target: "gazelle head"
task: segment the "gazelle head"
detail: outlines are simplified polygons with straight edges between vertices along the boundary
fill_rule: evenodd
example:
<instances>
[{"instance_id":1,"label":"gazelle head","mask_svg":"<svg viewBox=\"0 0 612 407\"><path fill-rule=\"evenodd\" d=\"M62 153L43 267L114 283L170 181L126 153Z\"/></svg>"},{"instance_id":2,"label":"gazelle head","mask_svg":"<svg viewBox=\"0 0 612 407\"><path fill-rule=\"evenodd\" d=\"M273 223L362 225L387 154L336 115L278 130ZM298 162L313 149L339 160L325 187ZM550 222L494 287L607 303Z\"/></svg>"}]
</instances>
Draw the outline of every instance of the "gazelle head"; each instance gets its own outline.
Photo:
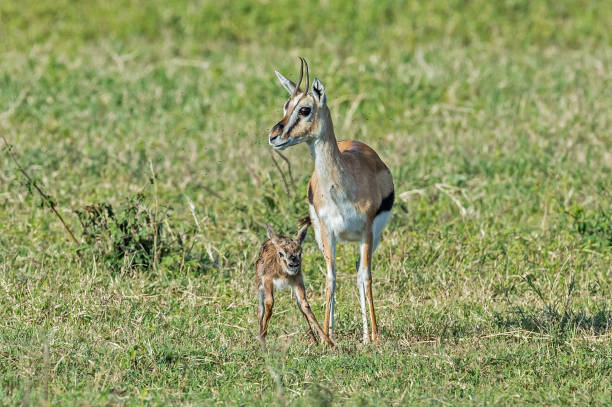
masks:
<instances>
[{"instance_id":1,"label":"gazelle head","mask_svg":"<svg viewBox=\"0 0 612 407\"><path fill-rule=\"evenodd\" d=\"M274 230L268 225L266 225L267 235L277 251L279 263L284 273L291 275L297 275L301 270L301 255L302 251L301 246L307 234L308 223L300 228L294 240L290 238L276 234Z\"/></svg>"},{"instance_id":2,"label":"gazelle head","mask_svg":"<svg viewBox=\"0 0 612 407\"><path fill-rule=\"evenodd\" d=\"M312 90L309 94L308 90L310 83L308 65L304 59L300 57L301 64L300 73L297 85L293 82L285 77L277 71L275 72L281 84L290 95L289 99L285 103L283 109L284 117L271 130L269 134L269 144L276 149L283 150L288 147L305 141L309 141L315 138L320 134L323 121L321 119L321 113L326 110L326 99L324 85L316 77L312 86ZM306 81L305 92L301 87L304 71L304 67L306 72Z\"/></svg>"}]
</instances>

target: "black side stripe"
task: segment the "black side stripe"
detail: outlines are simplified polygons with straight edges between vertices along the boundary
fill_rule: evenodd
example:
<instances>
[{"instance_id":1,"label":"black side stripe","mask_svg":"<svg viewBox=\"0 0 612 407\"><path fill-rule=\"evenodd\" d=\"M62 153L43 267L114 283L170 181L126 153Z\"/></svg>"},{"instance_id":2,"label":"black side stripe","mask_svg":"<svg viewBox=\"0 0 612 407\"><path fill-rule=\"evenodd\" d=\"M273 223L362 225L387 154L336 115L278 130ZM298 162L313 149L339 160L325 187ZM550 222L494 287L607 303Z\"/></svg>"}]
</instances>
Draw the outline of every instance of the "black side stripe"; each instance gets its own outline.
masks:
<instances>
[{"instance_id":1,"label":"black side stripe","mask_svg":"<svg viewBox=\"0 0 612 407\"><path fill-rule=\"evenodd\" d=\"M389 195L384 198L383 199L379 208L375 216L376 216L382 212L386 211L390 211L393 205L394 201L394 189Z\"/></svg>"},{"instance_id":2,"label":"black side stripe","mask_svg":"<svg viewBox=\"0 0 612 407\"><path fill-rule=\"evenodd\" d=\"M309 183L308 188L308 193L307 191L308 196L308 200L310 204L313 204L313 194L311 185Z\"/></svg>"}]
</instances>

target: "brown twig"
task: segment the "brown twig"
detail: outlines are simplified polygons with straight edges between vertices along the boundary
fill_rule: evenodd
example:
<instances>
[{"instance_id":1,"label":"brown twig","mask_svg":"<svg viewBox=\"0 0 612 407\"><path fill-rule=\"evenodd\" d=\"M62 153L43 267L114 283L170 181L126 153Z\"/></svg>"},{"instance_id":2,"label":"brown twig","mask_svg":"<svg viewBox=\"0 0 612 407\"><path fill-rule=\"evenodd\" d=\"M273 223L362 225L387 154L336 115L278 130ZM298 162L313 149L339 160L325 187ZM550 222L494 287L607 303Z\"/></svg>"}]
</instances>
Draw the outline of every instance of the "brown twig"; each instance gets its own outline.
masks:
<instances>
[{"instance_id":1,"label":"brown twig","mask_svg":"<svg viewBox=\"0 0 612 407\"><path fill-rule=\"evenodd\" d=\"M149 160L151 175L151 182L154 187L154 203L153 224L154 232L153 261L153 265L154 271L157 271L158 257L158 235L159 231L158 216L158 190L156 176L151 159Z\"/></svg>"},{"instance_id":2,"label":"brown twig","mask_svg":"<svg viewBox=\"0 0 612 407\"><path fill-rule=\"evenodd\" d=\"M295 190L295 183L294 179L292 175L291 165L289 160L281 153L277 150L273 150L286 162L288 169L289 177L291 182L292 190Z\"/></svg>"},{"instance_id":3,"label":"brown twig","mask_svg":"<svg viewBox=\"0 0 612 407\"><path fill-rule=\"evenodd\" d=\"M246 157L242 156L244 165L251 176L256 183L257 185L261 185L262 182L260 177L259 177L254 169L253 170L249 164L249 160Z\"/></svg>"},{"instance_id":4,"label":"brown twig","mask_svg":"<svg viewBox=\"0 0 612 407\"><path fill-rule=\"evenodd\" d=\"M44 202L48 205L51 210L57 217L60 221L74 243L78 246L80 244L66 223L61 215L55 207L56 205L55 201L41 189L37 183L32 179L19 163L14 154L10 145L4 135L0 133L0 137L1 137L7 149L8 154L22 174L27 180L38 192L42 198Z\"/></svg>"},{"instance_id":5,"label":"brown twig","mask_svg":"<svg viewBox=\"0 0 612 407\"><path fill-rule=\"evenodd\" d=\"M291 190L288 184L285 176L281 168L276 159L272 153L270 149L268 152L278 170L280 174L288 196L292 196Z\"/></svg>"},{"instance_id":6,"label":"brown twig","mask_svg":"<svg viewBox=\"0 0 612 407\"><path fill-rule=\"evenodd\" d=\"M199 186L200 186L210 194L216 198L222 201L226 202L226 199L225 199L211 188L205 185L199 184Z\"/></svg>"}]
</instances>

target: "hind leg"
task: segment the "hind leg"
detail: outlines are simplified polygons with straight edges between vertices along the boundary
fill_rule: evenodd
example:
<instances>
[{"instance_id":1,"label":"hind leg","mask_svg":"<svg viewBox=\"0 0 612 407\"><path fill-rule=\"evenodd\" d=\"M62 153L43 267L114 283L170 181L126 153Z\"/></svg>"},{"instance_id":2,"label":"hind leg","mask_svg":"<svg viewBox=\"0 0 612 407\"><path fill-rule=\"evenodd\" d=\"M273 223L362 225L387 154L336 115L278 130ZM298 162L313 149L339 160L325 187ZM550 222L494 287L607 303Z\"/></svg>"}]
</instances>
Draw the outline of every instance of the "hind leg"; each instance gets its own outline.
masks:
<instances>
[{"instance_id":1,"label":"hind leg","mask_svg":"<svg viewBox=\"0 0 612 407\"><path fill-rule=\"evenodd\" d=\"M364 234L360 247L360 257L358 275L358 281L360 292L360 296L362 315L362 322L364 327L363 334L364 344L370 341L367 328L366 301L369 307L372 332L372 339L376 344L378 341L378 330L374 306L372 287L371 267L373 255L380 241L380 236L390 217L390 210L379 214L374 220L372 224Z\"/></svg>"},{"instance_id":2,"label":"hind leg","mask_svg":"<svg viewBox=\"0 0 612 407\"><path fill-rule=\"evenodd\" d=\"M363 340L364 343L368 343L370 339L368 328L368 319L366 307L365 288L365 276L363 271L361 267L362 257L361 256L356 264L357 274L357 285L359 294L361 314L362 314Z\"/></svg>"},{"instance_id":3,"label":"hind leg","mask_svg":"<svg viewBox=\"0 0 612 407\"><path fill-rule=\"evenodd\" d=\"M372 291L371 264L373 241L373 235L371 229L368 227L363 236L360 246L360 267L358 273L358 280L360 284L360 299L363 298L362 291L364 292L366 300L369 306L371 320L372 336L371 339L367 331L367 317L365 317L365 303L362 304L362 312L364 329L363 336L364 343L368 343L371 340L378 342L378 333Z\"/></svg>"}]
</instances>

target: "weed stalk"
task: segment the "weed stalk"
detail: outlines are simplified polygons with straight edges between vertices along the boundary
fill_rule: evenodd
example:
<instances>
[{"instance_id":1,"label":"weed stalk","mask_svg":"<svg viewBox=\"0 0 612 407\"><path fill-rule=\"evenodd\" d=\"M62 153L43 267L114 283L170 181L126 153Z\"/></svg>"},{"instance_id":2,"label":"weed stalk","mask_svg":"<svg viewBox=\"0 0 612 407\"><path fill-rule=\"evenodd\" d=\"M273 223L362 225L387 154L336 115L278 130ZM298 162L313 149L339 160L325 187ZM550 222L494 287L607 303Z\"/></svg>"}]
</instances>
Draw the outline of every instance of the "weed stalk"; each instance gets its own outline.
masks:
<instances>
[{"instance_id":1,"label":"weed stalk","mask_svg":"<svg viewBox=\"0 0 612 407\"><path fill-rule=\"evenodd\" d=\"M15 164L19 170L26 179L30 185L34 186L34 187L40 195L43 200L43 202L47 205L60 221L73 242L78 246L80 245L78 241L69 227L66 223L61 215L56 208L56 201L42 190L42 189L34 179L30 177L23 167L21 166L12 150L11 146L4 135L0 133L0 137L3 141L5 145L9 156Z\"/></svg>"}]
</instances>

